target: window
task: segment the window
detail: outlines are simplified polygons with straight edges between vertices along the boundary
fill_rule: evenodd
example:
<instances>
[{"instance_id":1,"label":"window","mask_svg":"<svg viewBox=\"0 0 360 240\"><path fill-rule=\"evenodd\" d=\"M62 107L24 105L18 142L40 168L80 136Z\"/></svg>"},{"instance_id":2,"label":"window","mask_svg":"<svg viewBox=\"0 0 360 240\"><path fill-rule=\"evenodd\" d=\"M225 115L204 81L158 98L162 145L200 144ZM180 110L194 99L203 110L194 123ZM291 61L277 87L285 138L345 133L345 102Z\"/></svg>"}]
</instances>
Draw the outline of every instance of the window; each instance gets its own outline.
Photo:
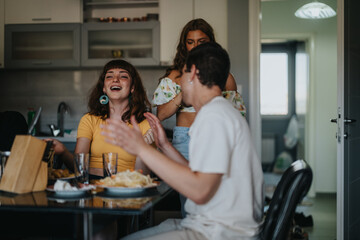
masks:
<instances>
[{"instance_id":1,"label":"window","mask_svg":"<svg viewBox=\"0 0 360 240\"><path fill-rule=\"evenodd\" d=\"M261 115L288 115L289 111L288 74L288 53L261 53L260 60L260 111Z\"/></svg>"}]
</instances>

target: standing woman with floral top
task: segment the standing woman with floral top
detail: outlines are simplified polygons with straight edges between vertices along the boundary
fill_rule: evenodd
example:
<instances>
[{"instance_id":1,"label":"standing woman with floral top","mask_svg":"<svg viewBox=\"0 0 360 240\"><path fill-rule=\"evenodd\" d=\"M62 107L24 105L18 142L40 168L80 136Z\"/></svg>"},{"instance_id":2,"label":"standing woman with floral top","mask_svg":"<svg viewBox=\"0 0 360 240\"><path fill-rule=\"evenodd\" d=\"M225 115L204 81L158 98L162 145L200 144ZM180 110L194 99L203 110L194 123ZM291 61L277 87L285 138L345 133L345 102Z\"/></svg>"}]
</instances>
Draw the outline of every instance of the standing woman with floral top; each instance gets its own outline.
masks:
<instances>
[{"instance_id":1,"label":"standing woman with floral top","mask_svg":"<svg viewBox=\"0 0 360 240\"><path fill-rule=\"evenodd\" d=\"M187 159L189 159L189 138L188 131L195 118L196 114L195 109L191 106L185 106L182 102L182 94L180 85L180 81L184 64L189 51L200 44L207 42L216 42L213 29L204 19L194 19L187 23L182 30L177 48L177 52L172 64L166 71L165 75L161 78L158 86L153 96L153 104L157 106L157 115L160 121L164 120L176 114L176 125L173 130L173 134L172 145ZM244 104L241 96L237 91L236 83L232 75L229 73L225 87L223 90L223 96L227 99L232 102L233 106L239 110L244 116L246 112ZM183 209L185 199L180 197L181 201L183 216L185 216Z\"/></svg>"}]
</instances>

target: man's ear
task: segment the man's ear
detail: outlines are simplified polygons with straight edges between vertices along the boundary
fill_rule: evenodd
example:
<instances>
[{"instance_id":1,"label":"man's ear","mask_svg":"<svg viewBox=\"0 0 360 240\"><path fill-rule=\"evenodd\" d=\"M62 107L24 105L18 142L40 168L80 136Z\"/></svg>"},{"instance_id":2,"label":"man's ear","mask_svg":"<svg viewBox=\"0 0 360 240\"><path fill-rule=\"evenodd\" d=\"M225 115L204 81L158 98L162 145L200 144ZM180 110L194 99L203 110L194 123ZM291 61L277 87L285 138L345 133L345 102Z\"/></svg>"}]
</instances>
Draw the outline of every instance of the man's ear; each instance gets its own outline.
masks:
<instances>
[{"instance_id":1,"label":"man's ear","mask_svg":"<svg viewBox=\"0 0 360 240\"><path fill-rule=\"evenodd\" d=\"M193 80L196 78L197 78L197 73L196 75L197 71L196 67L194 64L191 66L190 73L190 79Z\"/></svg>"}]
</instances>

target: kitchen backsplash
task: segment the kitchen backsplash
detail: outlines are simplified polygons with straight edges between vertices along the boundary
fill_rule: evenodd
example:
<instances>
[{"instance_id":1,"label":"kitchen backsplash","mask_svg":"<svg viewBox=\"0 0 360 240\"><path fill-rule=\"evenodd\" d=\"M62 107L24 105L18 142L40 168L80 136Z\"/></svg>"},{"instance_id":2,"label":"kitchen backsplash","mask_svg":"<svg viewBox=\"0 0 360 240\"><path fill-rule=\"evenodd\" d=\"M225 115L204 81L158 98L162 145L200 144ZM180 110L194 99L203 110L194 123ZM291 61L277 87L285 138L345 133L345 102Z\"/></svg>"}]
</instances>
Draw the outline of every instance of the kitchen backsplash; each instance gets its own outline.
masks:
<instances>
[{"instance_id":1,"label":"kitchen backsplash","mask_svg":"<svg viewBox=\"0 0 360 240\"><path fill-rule=\"evenodd\" d=\"M47 124L53 124L57 125L57 112L58 104L63 101L70 107L70 112L64 115L64 129L77 129L80 118L87 112L87 97L90 89L96 82L102 69L92 69L90 70L32 70L0 71L0 111L18 111L22 113L26 119L28 108L33 107L36 111L41 105L42 111L39 124L41 132L50 133L50 129ZM137 68L140 74L149 99L151 102L152 95L158 84L158 80L165 72L165 68ZM171 118L163 123L166 128L172 128L175 123L175 119Z\"/></svg>"}]
</instances>

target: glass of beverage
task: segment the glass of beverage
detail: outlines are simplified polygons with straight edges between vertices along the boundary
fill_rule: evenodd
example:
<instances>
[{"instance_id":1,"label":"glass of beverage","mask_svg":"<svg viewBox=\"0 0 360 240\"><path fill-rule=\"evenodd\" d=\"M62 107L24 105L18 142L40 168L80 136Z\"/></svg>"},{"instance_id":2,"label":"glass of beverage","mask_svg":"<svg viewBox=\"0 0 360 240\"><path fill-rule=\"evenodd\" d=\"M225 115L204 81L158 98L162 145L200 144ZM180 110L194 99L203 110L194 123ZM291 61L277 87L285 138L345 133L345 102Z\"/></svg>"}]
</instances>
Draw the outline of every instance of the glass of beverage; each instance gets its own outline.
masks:
<instances>
[{"instance_id":1,"label":"glass of beverage","mask_svg":"<svg viewBox=\"0 0 360 240\"><path fill-rule=\"evenodd\" d=\"M104 153L102 154L103 158L103 167L104 177L106 177L114 175L117 173L117 169L118 153L114 153L110 152L108 153Z\"/></svg>"},{"instance_id":2,"label":"glass of beverage","mask_svg":"<svg viewBox=\"0 0 360 240\"><path fill-rule=\"evenodd\" d=\"M5 152L0 151L0 181L4 172L6 162L10 155L10 152L9 151L5 151Z\"/></svg>"},{"instance_id":3,"label":"glass of beverage","mask_svg":"<svg viewBox=\"0 0 360 240\"><path fill-rule=\"evenodd\" d=\"M89 153L75 153L74 156L74 173L77 181L84 184L89 184L89 160L90 156Z\"/></svg>"}]
</instances>

